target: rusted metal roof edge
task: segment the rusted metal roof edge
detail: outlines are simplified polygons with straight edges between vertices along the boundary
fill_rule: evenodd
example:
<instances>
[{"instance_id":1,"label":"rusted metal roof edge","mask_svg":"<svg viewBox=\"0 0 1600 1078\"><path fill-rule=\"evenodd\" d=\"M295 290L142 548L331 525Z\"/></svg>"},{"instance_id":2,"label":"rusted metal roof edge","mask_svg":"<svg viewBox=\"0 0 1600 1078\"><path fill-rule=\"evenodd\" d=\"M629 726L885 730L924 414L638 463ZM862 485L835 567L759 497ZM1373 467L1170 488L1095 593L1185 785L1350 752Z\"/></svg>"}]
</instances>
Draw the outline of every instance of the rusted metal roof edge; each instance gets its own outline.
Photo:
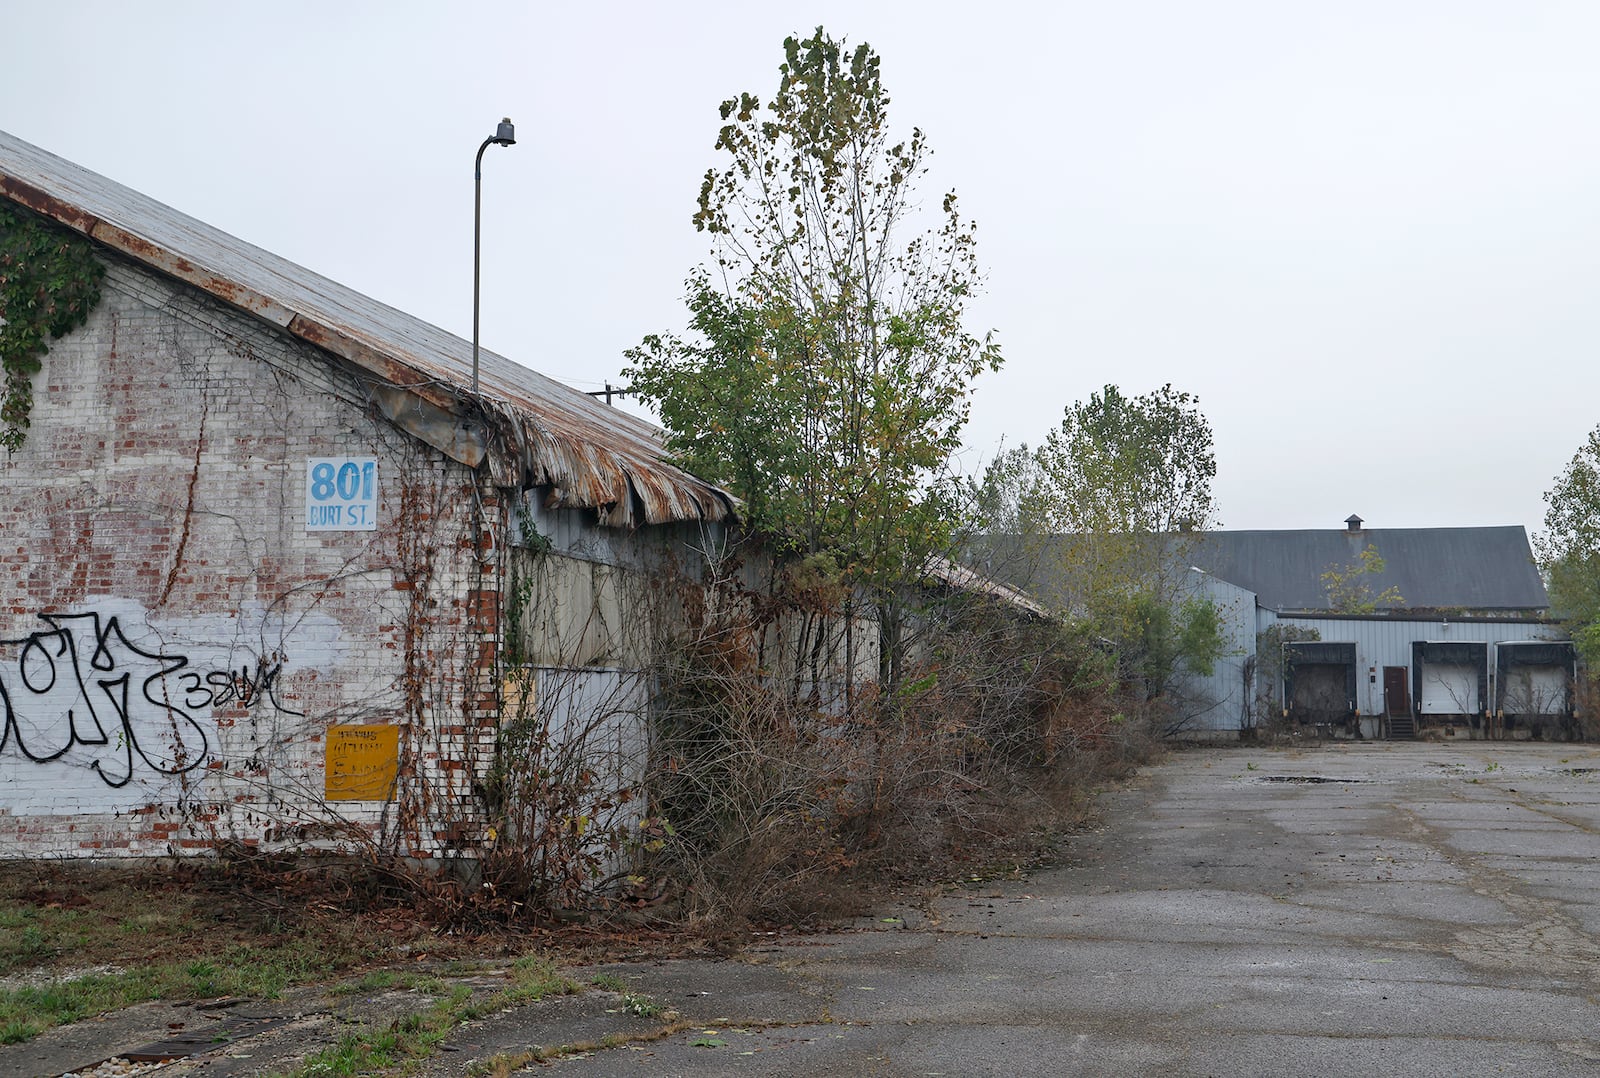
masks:
<instances>
[{"instance_id":1,"label":"rusted metal roof edge","mask_svg":"<svg viewBox=\"0 0 1600 1078\"><path fill-rule=\"evenodd\" d=\"M688 521L738 520L737 501L727 492L666 462L636 459L630 455L577 441L535 423L531 417L523 416L521 435L529 447L525 457L529 485L551 487L546 503L548 508L591 508L598 511L602 525L621 527Z\"/></svg>"}]
</instances>

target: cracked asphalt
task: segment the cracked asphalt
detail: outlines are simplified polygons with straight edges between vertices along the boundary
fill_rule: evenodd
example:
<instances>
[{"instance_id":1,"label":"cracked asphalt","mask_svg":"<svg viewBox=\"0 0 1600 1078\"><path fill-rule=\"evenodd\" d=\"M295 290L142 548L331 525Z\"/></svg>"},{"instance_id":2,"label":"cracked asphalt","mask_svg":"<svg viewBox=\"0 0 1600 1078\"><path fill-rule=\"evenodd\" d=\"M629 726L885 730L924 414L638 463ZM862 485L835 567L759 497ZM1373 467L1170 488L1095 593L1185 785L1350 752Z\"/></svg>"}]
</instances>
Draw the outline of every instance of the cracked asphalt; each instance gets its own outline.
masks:
<instances>
[{"instance_id":1,"label":"cracked asphalt","mask_svg":"<svg viewBox=\"0 0 1600 1078\"><path fill-rule=\"evenodd\" d=\"M572 1044L592 1047L528 1069L583 1078L632 1075L955 1076L1050 1072L1089 1075L1600 1075L1600 750L1589 746L1483 742L1342 744L1301 750L1195 750L1176 753L1105 799L1101 826L1066 842L1063 864L1024 879L965 884L921 909L889 909L833 935L775 939L727 960L659 960L569 971L579 981L607 973L661 1013L633 1014L620 993L595 991L518 1008L462 1027L424 1074L461 1076L489 1057ZM262 1074L297 1043L293 1024L161 1073Z\"/></svg>"}]
</instances>

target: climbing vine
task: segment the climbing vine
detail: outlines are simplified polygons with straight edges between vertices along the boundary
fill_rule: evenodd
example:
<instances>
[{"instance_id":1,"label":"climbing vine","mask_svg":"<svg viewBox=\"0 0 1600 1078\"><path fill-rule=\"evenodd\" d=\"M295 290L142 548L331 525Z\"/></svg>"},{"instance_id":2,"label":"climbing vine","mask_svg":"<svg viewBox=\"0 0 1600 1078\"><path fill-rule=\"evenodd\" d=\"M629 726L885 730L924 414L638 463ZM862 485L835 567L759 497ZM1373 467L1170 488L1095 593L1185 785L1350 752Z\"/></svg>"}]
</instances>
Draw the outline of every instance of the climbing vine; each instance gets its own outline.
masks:
<instances>
[{"instance_id":1,"label":"climbing vine","mask_svg":"<svg viewBox=\"0 0 1600 1078\"><path fill-rule=\"evenodd\" d=\"M83 324L99 302L104 266L95 258L90 241L16 206L0 203L0 367L4 372L4 384L0 394L0 446L13 453L24 443L33 404L32 376L41 369L41 358L48 350L46 340L60 337Z\"/></svg>"}]
</instances>

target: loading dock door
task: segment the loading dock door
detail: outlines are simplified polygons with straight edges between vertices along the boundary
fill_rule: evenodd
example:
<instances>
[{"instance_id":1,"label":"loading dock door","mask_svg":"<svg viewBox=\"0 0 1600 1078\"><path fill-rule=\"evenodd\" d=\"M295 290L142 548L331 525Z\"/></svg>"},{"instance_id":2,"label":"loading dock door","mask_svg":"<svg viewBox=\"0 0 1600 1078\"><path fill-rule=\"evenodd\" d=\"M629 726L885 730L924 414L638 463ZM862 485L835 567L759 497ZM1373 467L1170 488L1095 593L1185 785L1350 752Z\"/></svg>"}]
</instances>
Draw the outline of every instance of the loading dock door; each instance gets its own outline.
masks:
<instances>
[{"instance_id":1,"label":"loading dock door","mask_svg":"<svg viewBox=\"0 0 1600 1078\"><path fill-rule=\"evenodd\" d=\"M1417 716L1462 716L1471 719L1483 714L1488 704L1488 643L1475 641L1412 641L1413 702Z\"/></svg>"},{"instance_id":2,"label":"loading dock door","mask_svg":"<svg viewBox=\"0 0 1600 1078\"><path fill-rule=\"evenodd\" d=\"M1559 715L1565 713L1567 698L1567 671L1561 667L1541 666L1514 666L1502 674L1502 709L1506 714L1521 715Z\"/></svg>"},{"instance_id":3,"label":"loading dock door","mask_svg":"<svg viewBox=\"0 0 1600 1078\"><path fill-rule=\"evenodd\" d=\"M1479 713L1481 706L1478 695L1480 671L1472 665L1432 663L1425 665L1421 679L1421 692L1418 702L1418 713L1426 715L1473 715Z\"/></svg>"},{"instance_id":4,"label":"loading dock door","mask_svg":"<svg viewBox=\"0 0 1600 1078\"><path fill-rule=\"evenodd\" d=\"M1386 705L1386 713L1388 717L1401 717L1409 715L1411 706L1409 690L1409 672L1407 667L1385 666L1384 671L1384 693Z\"/></svg>"},{"instance_id":5,"label":"loading dock door","mask_svg":"<svg viewBox=\"0 0 1600 1078\"><path fill-rule=\"evenodd\" d=\"M1576 674L1574 645L1569 641L1530 641L1504 641L1496 644L1497 698L1496 708L1509 720L1516 716L1553 715L1568 717L1573 714L1572 680Z\"/></svg>"},{"instance_id":6,"label":"loading dock door","mask_svg":"<svg viewBox=\"0 0 1600 1078\"><path fill-rule=\"evenodd\" d=\"M1291 716L1299 721L1309 723L1331 723L1343 721L1352 712L1347 689L1348 669L1341 664L1299 664L1295 671Z\"/></svg>"},{"instance_id":7,"label":"loading dock door","mask_svg":"<svg viewBox=\"0 0 1600 1078\"><path fill-rule=\"evenodd\" d=\"M1285 644L1284 696L1290 718L1300 723L1315 724L1344 724L1356 713L1357 657L1355 642L1292 641Z\"/></svg>"}]
</instances>

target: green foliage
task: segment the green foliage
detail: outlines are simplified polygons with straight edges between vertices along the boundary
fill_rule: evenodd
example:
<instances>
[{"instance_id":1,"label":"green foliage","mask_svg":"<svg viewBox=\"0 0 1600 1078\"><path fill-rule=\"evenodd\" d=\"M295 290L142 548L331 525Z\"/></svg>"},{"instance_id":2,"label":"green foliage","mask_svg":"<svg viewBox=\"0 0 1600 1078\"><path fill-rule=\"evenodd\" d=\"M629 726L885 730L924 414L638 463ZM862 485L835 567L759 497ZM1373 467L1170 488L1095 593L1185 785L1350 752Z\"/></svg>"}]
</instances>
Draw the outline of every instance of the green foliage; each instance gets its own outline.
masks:
<instances>
[{"instance_id":1,"label":"green foliage","mask_svg":"<svg viewBox=\"0 0 1600 1078\"><path fill-rule=\"evenodd\" d=\"M689 334L650 336L628 354L631 385L660 411L670 446L688 468L723 484L744 501L747 521L795 553L832 555L843 583L883 597L920 572L929 555L946 549L953 530L950 492L941 479L968 416L971 381L1001 363L996 345L963 329L964 306L979 284L972 225L960 216L953 193L939 200L937 213L922 213L915 186L926 173L927 146L919 130L907 141L891 142L878 56L865 44L849 49L819 28L810 38L787 38L777 93L767 102L747 92L722 104L718 146L726 163L703 178L694 225L711 237L715 269L697 269L688 280Z\"/></svg>"},{"instance_id":2,"label":"green foliage","mask_svg":"<svg viewBox=\"0 0 1600 1078\"><path fill-rule=\"evenodd\" d=\"M1404 600L1396 586L1391 586L1374 595L1372 580L1386 571L1386 562L1379 554L1375 546L1370 544L1359 553L1357 562L1339 566L1331 566L1318 577L1328 597L1330 608L1340 613L1357 614L1373 614L1382 606L1398 607L1404 605Z\"/></svg>"},{"instance_id":3,"label":"green foliage","mask_svg":"<svg viewBox=\"0 0 1600 1078\"><path fill-rule=\"evenodd\" d=\"M973 494L984 532L1015 537L1025 558L1038 562L1048 599L1065 609L1085 610L1096 620L1112 617L1136 594L1154 589L1163 599L1174 596L1173 567L1182 568L1187 542L1181 537L1212 525L1215 511L1209 486L1216 472L1210 427L1194 396L1166 387L1132 399L1110 384L1086 401L1068 406L1061 423L1036 450L1024 445L998 456ZM1110 636L1126 631L1130 625L1106 624Z\"/></svg>"},{"instance_id":4,"label":"green foliage","mask_svg":"<svg viewBox=\"0 0 1600 1078\"><path fill-rule=\"evenodd\" d=\"M1195 595L1184 600L1179 606L1175 634L1175 645L1177 656L1190 671L1208 677L1213 674L1216 662L1226 654L1226 641L1223 631L1222 612L1215 602L1205 596Z\"/></svg>"},{"instance_id":5,"label":"green foliage","mask_svg":"<svg viewBox=\"0 0 1600 1078\"><path fill-rule=\"evenodd\" d=\"M1279 622L1257 634L1255 660L1246 667L1247 691L1253 694L1252 716L1257 724L1264 725L1281 715L1282 705L1281 695L1282 681L1286 665L1284 661L1287 645L1297 641L1321 639L1320 630Z\"/></svg>"},{"instance_id":6,"label":"green foliage","mask_svg":"<svg viewBox=\"0 0 1600 1078\"><path fill-rule=\"evenodd\" d=\"M514 505L513 510L518 527L516 545L531 552L536 558L546 556L553 551L553 540L539 531L535 519L526 501L518 500Z\"/></svg>"},{"instance_id":7,"label":"green foliage","mask_svg":"<svg viewBox=\"0 0 1600 1078\"><path fill-rule=\"evenodd\" d=\"M622 1009L628 1013L643 1018L654 1018L662 1015L667 1012L666 1006L647 996L627 992L622 995Z\"/></svg>"},{"instance_id":8,"label":"green foliage","mask_svg":"<svg viewBox=\"0 0 1600 1078\"><path fill-rule=\"evenodd\" d=\"M556 973L548 961L533 955L517 959L508 972L509 986L476 1001L471 986L460 984L448 986L443 981L417 982L412 990L437 996L425 1010L409 1013L385 1025L373 1025L345 1034L335 1045L310 1056L291 1073L291 1078L317 1078L328 1075L365 1075L400 1067L403 1073L414 1073L461 1024L511 1007L551 997L578 993L580 986Z\"/></svg>"},{"instance_id":9,"label":"green foliage","mask_svg":"<svg viewBox=\"0 0 1600 1078\"><path fill-rule=\"evenodd\" d=\"M1210 426L1193 395L1165 386L1151 393L1129 398L1112 385L1067 408L1060 425L1036 450L1024 445L999 455L973 490L979 529L989 534L990 553L1002 547L1003 572L1096 635L1114 643L1125 675L1140 679L1152 694L1159 692L1181 667L1208 673L1223 652L1220 612L1204 597L1185 598L1188 535L1213 523L1214 509L1210 486L1216 471Z\"/></svg>"},{"instance_id":10,"label":"green foliage","mask_svg":"<svg viewBox=\"0 0 1600 1078\"><path fill-rule=\"evenodd\" d=\"M7 1031L0 1038L0 1044L26 1039L53 1026L74 1022L91 1015L153 999L187 999L228 995L274 998L288 985L327 973L349 957L320 954L314 942L295 939L277 949L238 947L218 952L213 960L150 961L123 970L72 977L40 985L0 989L0 1027Z\"/></svg>"},{"instance_id":11,"label":"green foliage","mask_svg":"<svg viewBox=\"0 0 1600 1078\"><path fill-rule=\"evenodd\" d=\"M0 367L4 372L4 385L0 395L0 445L12 453L24 443L33 403L32 380L48 350L46 340L60 337L83 323L98 303L104 267L95 259L91 242L20 207L0 201Z\"/></svg>"},{"instance_id":12,"label":"green foliage","mask_svg":"<svg viewBox=\"0 0 1600 1078\"><path fill-rule=\"evenodd\" d=\"M1214 602L1205 596L1193 595L1176 602L1151 590L1136 593L1128 599L1121 621L1126 633L1119 642L1119 659L1125 675L1132 676L1143 682L1148 695L1155 696L1165 691L1173 676L1182 669L1208 677L1225 651L1221 612Z\"/></svg>"},{"instance_id":13,"label":"green foliage","mask_svg":"<svg viewBox=\"0 0 1600 1078\"><path fill-rule=\"evenodd\" d=\"M1576 650L1589 670L1600 669L1600 426L1590 433L1544 498L1547 504L1544 532L1535 539L1535 553L1547 582L1552 608L1571 632Z\"/></svg>"},{"instance_id":14,"label":"green foliage","mask_svg":"<svg viewBox=\"0 0 1600 1078\"><path fill-rule=\"evenodd\" d=\"M327 978L345 969L372 962L384 945L365 924L352 919L325 920L297 911L287 920L257 918L273 901L259 892L248 902L238 898L228 873L214 866L164 865L149 869L58 871L44 862L0 874L0 1037L0 1044L24 1040L55 1026L149 1000L172 1000L224 994L261 999L274 997L291 985Z\"/></svg>"},{"instance_id":15,"label":"green foliage","mask_svg":"<svg viewBox=\"0 0 1600 1078\"><path fill-rule=\"evenodd\" d=\"M1212 432L1195 396L1166 385L1153 392L1129 398L1113 385L1067 408L1059 427L1051 432L1036 454L1039 485L1022 502L1023 517L1035 519L1043 530L1056 533L1112 533L1132 535L1205 529L1213 524L1214 508L1210 487L1216 473Z\"/></svg>"}]
</instances>

